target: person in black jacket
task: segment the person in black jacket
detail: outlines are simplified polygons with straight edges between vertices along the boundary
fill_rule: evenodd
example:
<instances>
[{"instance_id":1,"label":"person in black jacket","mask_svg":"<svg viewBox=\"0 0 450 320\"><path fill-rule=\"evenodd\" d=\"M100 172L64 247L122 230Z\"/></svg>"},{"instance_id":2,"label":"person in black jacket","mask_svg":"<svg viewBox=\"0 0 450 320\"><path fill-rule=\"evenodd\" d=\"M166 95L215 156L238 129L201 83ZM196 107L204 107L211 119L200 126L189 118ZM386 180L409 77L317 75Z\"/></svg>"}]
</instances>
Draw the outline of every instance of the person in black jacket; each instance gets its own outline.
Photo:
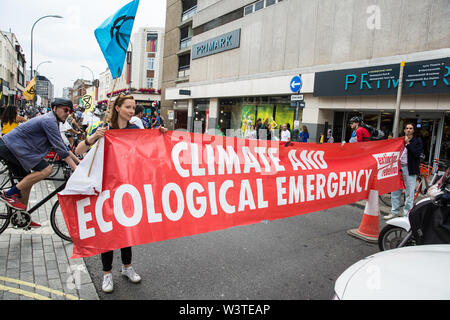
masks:
<instances>
[{"instance_id":1,"label":"person in black jacket","mask_svg":"<svg viewBox=\"0 0 450 320\"><path fill-rule=\"evenodd\" d=\"M415 188L417 176L420 172L420 156L422 152L423 146L422 140L419 138L414 136L414 124L410 123L406 124L404 129L405 135L404 139L405 143L405 147L400 157L400 162L402 175L405 186L405 197L404 216L407 216L409 211L413 206L414 202ZM391 194L391 198L392 204L391 213L383 218L388 219L398 216L400 212L400 204L402 192L404 190L400 189Z\"/></svg>"}]
</instances>

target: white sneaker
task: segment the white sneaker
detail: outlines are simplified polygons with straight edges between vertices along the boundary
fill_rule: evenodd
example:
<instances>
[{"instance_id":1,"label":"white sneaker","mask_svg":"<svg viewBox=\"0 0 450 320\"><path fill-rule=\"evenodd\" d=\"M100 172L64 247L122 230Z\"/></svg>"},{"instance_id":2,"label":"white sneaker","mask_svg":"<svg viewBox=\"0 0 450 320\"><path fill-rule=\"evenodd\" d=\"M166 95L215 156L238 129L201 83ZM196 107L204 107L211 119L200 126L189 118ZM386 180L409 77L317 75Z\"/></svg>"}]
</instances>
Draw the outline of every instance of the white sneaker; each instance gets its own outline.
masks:
<instances>
[{"instance_id":1,"label":"white sneaker","mask_svg":"<svg viewBox=\"0 0 450 320\"><path fill-rule=\"evenodd\" d=\"M122 267L122 272L121 270L122 275L128 277L129 280L134 283L138 283L141 281L141 277L136 273L132 266L125 268L123 265Z\"/></svg>"},{"instance_id":2,"label":"white sneaker","mask_svg":"<svg viewBox=\"0 0 450 320\"><path fill-rule=\"evenodd\" d=\"M386 221L387 220L398 217L400 216L397 214L396 214L390 213L392 214L389 214L383 217Z\"/></svg>"},{"instance_id":3,"label":"white sneaker","mask_svg":"<svg viewBox=\"0 0 450 320\"><path fill-rule=\"evenodd\" d=\"M103 292L107 293L111 293L114 289L113 282L112 273L106 273L108 274L104 274L102 288Z\"/></svg>"}]
</instances>

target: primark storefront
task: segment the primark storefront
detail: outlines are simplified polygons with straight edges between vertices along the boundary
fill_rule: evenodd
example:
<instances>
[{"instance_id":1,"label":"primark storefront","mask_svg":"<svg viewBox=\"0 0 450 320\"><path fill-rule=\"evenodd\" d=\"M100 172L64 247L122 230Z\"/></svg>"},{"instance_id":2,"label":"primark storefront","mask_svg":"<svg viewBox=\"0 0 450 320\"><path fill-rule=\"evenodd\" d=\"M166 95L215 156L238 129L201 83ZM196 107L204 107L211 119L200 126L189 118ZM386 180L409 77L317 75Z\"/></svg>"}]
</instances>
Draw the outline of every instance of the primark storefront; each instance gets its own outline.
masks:
<instances>
[{"instance_id":1,"label":"primark storefront","mask_svg":"<svg viewBox=\"0 0 450 320\"><path fill-rule=\"evenodd\" d=\"M351 130L348 124L349 119L356 115L362 116L365 122L384 131L386 135L393 130L395 110L399 80L400 64L390 64L370 67L319 72L315 74L314 92L313 97L317 100L318 108L324 112L331 112L329 119L332 124L335 141L348 141L351 135ZM448 163L450 159L450 57L438 59L425 60L406 63L404 69L399 131L399 136L403 135L403 126L408 122L414 123L416 127L416 133L424 142L424 161L431 164L435 158Z\"/></svg>"}]
</instances>

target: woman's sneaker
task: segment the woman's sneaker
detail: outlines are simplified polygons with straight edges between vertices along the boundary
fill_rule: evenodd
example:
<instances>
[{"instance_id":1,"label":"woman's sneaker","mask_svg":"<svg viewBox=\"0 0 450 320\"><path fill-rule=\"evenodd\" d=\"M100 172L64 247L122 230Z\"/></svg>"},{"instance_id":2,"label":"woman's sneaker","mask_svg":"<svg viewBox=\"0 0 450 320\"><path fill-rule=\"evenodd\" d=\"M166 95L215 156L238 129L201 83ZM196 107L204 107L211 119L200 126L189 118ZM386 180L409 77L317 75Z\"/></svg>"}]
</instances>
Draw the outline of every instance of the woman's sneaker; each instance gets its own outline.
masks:
<instances>
[{"instance_id":1,"label":"woman's sneaker","mask_svg":"<svg viewBox=\"0 0 450 320\"><path fill-rule=\"evenodd\" d=\"M114 289L112 274L113 273L106 273L108 274L104 274L102 288L103 292L107 293L111 293Z\"/></svg>"},{"instance_id":2,"label":"woman's sneaker","mask_svg":"<svg viewBox=\"0 0 450 320\"><path fill-rule=\"evenodd\" d=\"M136 273L132 266L126 268L123 266L122 265L122 270L121 272L123 276L128 277L129 280L134 283L138 283L141 281L141 277Z\"/></svg>"}]
</instances>

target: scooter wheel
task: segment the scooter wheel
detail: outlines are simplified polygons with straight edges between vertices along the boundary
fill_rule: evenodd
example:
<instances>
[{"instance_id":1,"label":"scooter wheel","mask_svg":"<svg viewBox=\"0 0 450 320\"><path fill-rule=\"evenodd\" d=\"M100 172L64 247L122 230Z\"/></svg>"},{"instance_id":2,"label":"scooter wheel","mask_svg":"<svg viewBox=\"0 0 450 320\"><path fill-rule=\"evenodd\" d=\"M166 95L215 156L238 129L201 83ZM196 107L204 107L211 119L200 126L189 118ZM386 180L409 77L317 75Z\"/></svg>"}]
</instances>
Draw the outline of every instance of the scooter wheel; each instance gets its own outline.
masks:
<instances>
[{"instance_id":1,"label":"scooter wheel","mask_svg":"<svg viewBox=\"0 0 450 320\"><path fill-rule=\"evenodd\" d=\"M398 247L403 240L409 233L404 229L396 226L390 225L386 225L381 231L379 235L378 240L379 249L382 251L398 248ZM409 240L406 246L412 245Z\"/></svg>"}]
</instances>

